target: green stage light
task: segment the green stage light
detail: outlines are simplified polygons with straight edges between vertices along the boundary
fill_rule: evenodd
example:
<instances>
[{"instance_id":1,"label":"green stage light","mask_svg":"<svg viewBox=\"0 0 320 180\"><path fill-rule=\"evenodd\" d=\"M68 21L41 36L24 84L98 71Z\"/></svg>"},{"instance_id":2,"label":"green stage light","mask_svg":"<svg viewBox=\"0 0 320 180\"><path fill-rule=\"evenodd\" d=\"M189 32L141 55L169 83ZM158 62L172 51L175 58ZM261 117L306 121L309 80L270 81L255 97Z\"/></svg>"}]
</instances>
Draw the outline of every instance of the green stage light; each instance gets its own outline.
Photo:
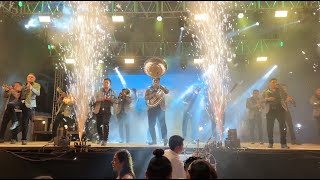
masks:
<instances>
[{"instance_id":1,"label":"green stage light","mask_svg":"<svg viewBox=\"0 0 320 180\"><path fill-rule=\"evenodd\" d=\"M282 47L284 46L284 42L282 40L280 43L281 48Z\"/></svg>"},{"instance_id":2,"label":"green stage light","mask_svg":"<svg viewBox=\"0 0 320 180\"><path fill-rule=\"evenodd\" d=\"M18 4L19 7L22 7L23 6L23 2L21 1L19 1Z\"/></svg>"},{"instance_id":3,"label":"green stage light","mask_svg":"<svg viewBox=\"0 0 320 180\"><path fill-rule=\"evenodd\" d=\"M50 44L48 44L47 48L48 46L48 50L52 50L50 49L52 48Z\"/></svg>"}]
</instances>

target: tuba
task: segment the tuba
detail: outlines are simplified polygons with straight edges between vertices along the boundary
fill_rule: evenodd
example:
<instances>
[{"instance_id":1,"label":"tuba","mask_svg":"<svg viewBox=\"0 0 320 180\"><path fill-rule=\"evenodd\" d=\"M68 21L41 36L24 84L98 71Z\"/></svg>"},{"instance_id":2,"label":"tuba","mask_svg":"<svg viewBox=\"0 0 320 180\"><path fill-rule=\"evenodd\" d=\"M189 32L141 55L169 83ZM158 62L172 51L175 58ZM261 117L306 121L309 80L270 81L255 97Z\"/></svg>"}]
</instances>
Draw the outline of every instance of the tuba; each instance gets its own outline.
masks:
<instances>
[{"instance_id":1,"label":"tuba","mask_svg":"<svg viewBox=\"0 0 320 180\"><path fill-rule=\"evenodd\" d=\"M144 72L149 76L153 78L159 78L165 74L167 70L167 64L164 60L157 57L150 57L144 64ZM150 107L154 107L156 106L162 101L165 96L165 94L162 89L158 89L156 94L152 99L148 100L147 101L147 106Z\"/></svg>"}]
</instances>

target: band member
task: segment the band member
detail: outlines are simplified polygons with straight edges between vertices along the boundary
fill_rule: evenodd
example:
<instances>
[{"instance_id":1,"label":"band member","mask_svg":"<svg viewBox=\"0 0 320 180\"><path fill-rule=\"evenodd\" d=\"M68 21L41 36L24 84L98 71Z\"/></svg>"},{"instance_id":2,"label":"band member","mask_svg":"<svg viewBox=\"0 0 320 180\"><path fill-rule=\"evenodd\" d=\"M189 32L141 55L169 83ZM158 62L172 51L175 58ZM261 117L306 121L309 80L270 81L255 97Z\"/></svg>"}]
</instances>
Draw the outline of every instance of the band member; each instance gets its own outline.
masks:
<instances>
[{"instance_id":1,"label":"band member","mask_svg":"<svg viewBox=\"0 0 320 180\"><path fill-rule=\"evenodd\" d=\"M287 97L285 97L287 106L288 107L288 111L285 112L285 119L286 125L288 128L291 139L291 144L294 145L301 145L301 144L297 142L294 129L292 118L289 107L289 105L293 105L291 106L296 107L296 103L293 97L288 95L288 89L287 85L283 84L281 84L281 85L283 89L287 95Z\"/></svg>"},{"instance_id":2,"label":"band member","mask_svg":"<svg viewBox=\"0 0 320 180\"><path fill-rule=\"evenodd\" d=\"M74 99L71 94L67 95L65 92L61 92L58 102L60 104L60 108L54 122L53 123L52 132L52 136L55 137L57 136L57 131L58 127L62 122L63 124L64 125L68 125L68 127L75 124L75 120L74 105ZM53 137L49 142L53 142L54 141Z\"/></svg>"},{"instance_id":3,"label":"band member","mask_svg":"<svg viewBox=\"0 0 320 180\"><path fill-rule=\"evenodd\" d=\"M33 113L35 106L36 108L36 96L39 96L40 94L40 88L41 88L40 84L39 84L35 82L36 78L35 74L31 73L29 73L27 77L27 81L25 85L23 87L21 93L21 101L22 119L21 123L22 133L22 145L26 145L27 143L27 137L29 121L32 117L32 111Z\"/></svg>"},{"instance_id":4,"label":"band member","mask_svg":"<svg viewBox=\"0 0 320 180\"><path fill-rule=\"evenodd\" d=\"M16 129L19 124L19 123L15 110L20 108L20 99L19 101L21 91L22 89L22 83L20 82L15 82L14 86L13 87L9 86L3 86L3 87L5 91L3 95L4 98L8 98L7 103L2 122L1 126L0 135L0 143L3 143L4 141L4 137L5 131L10 120L11 118L12 123L12 127L9 129L12 130ZM12 132L11 143L11 144L15 144L17 140L17 137L13 130Z\"/></svg>"},{"instance_id":5,"label":"band member","mask_svg":"<svg viewBox=\"0 0 320 180\"><path fill-rule=\"evenodd\" d=\"M165 98L163 98L156 106L152 107L148 106L148 120L149 130L152 140L153 141L148 143L150 144L148 145L157 144L156 140L155 125L158 118L161 128L161 133L164 144L166 146L168 142L167 135L167 129L165 119ZM153 80L153 85L148 88L145 95L145 99L148 103L150 99L151 100L154 100L152 99L157 98L158 93L157 93L160 88L165 94L169 94L169 90L163 86L160 85L160 78L156 78L154 79Z\"/></svg>"},{"instance_id":6,"label":"band member","mask_svg":"<svg viewBox=\"0 0 320 180\"><path fill-rule=\"evenodd\" d=\"M107 144L108 137L109 133L109 125L111 114L111 108L115 102L116 103L117 103L117 99L115 91L111 89L111 81L109 78L105 79L104 78L103 87L96 94L96 102L94 110L94 114L96 114L97 120L97 129L99 137L98 144L101 140L101 145L104 146Z\"/></svg>"},{"instance_id":7,"label":"band member","mask_svg":"<svg viewBox=\"0 0 320 180\"><path fill-rule=\"evenodd\" d=\"M253 89L253 93L252 97L248 98L246 102L246 106L248 110L248 118L250 126L250 131L251 141L253 145L255 142L255 140L254 131L257 124L258 136L260 144L263 144L263 140L262 133L263 135L262 124L262 109L263 107L261 98L259 96L259 90L255 89L254 91Z\"/></svg>"},{"instance_id":8,"label":"band member","mask_svg":"<svg viewBox=\"0 0 320 180\"><path fill-rule=\"evenodd\" d=\"M195 134L197 130L197 126L194 123L195 120L193 118L192 109L197 98L199 94L201 89L200 87L196 87L193 92L189 94L189 95L185 97L183 102L185 105L183 115L183 119L182 130L183 138L186 139L187 133L187 126L189 121L193 122L192 123L191 130L192 128L191 138L191 142L196 142Z\"/></svg>"},{"instance_id":9,"label":"band member","mask_svg":"<svg viewBox=\"0 0 320 180\"><path fill-rule=\"evenodd\" d=\"M129 123L127 117L127 113L128 113L130 109L130 105L132 101L130 95L130 90L128 89L122 89L118 97L117 112L117 118L119 123L119 127L120 143L123 143L124 141L124 131L123 126L125 126L126 132L126 143L129 143Z\"/></svg>"},{"instance_id":10,"label":"band member","mask_svg":"<svg viewBox=\"0 0 320 180\"><path fill-rule=\"evenodd\" d=\"M319 137L320 135L320 86L316 91L314 95L310 98L310 103L313 107L313 117L315 118L317 125Z\"/></svg>"},{"instance_id":11,"label":"band member","mask_svg":"<svg viewBox=\"0 0 320 180\"><path fill-rule=\"evenodd\" d=\"M287 96L286 94L280 86L278 86L276 78L272 78L269 82L269 88L264 91L263 93L263 97L266 104L266 106L265 110L267 114L266 113L267 125L267 129L269 144L268 148L273 148L273 135L274 123L275 119L277 119L279 123L280 134L281 136L280 140L281 144L281 148L288 149L289 147L287 146L286 137L286 133L285 114L287 110L288 112L287 106L285 102L286 101L285 97Z\"/></svg>"}]
</instances>

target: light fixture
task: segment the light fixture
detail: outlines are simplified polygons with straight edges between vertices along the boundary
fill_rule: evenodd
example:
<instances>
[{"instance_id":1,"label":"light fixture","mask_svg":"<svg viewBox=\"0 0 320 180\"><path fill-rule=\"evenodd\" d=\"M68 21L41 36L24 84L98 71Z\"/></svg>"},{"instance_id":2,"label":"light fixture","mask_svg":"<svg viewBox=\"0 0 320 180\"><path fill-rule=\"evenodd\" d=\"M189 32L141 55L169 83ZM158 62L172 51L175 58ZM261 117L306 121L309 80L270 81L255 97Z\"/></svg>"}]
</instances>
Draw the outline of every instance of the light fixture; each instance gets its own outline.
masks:
<instances>
[{"instance_id":1,"label":"light fixture","mask_svg":"<svg viewBox=\"0 0 320 180\"><path fill-rule=\"evenodd\" d=\"M134 64L134 59L125 59L125 64Z\"/></svg>"},{"instance_id":2,"label":"light fixture","mask_svg":"<svg viewBox=\"0 0 320 180\"><path fill-rule=\"evenodd\" d=\"M103 60L99 60L98 62L99 64L103 64L104 63Z\"/></svg>"},{"instance_id":3,"label":"light fixture","mask_svg":"<svg viewBox=\"0 0 320 180\"><path fill-rule=\"evenodd\" d=\"M51 21L51 20L50 16L38 16L39 22L46 23L50 23Z\"/></svg>"},{"instance_id":4,"label":"light fixture","mask_svg":"<svg viewBox=\"0 0 320 180\"><path fill-rule=\"evenodd\" d=\"M244 14L243 13L239 13L238 15L238 19L239 17L240 19L244 17Z\"/></svg>"},{"instance_id":5,"label":"light fixture","mask_svg":"<svg viewBox=\"0 0 320 180\"><path fill-rule=\"evenodd\" d=\"M124 17L122 16L112 16L112 21L115 22L124 22Z\"/></svg>"},{"instance_id":6,"label":"light fixture","mask_svg":"<svg viewBox=\"0 0 320 180\"><path fill-rule=\"evenodd\" d=\"M287 17L288 11L275 11L275 17Z\"/></svg>"},{"instance_id":7,"label":"light fixture","mask_svg":"<svg viewBox=\"0 0 320 180\"><path fill-rule=\"evenodd\" d=\"M195 14L194 19L197 21L203 21L208 20L208 14Z\"/></svg>"},{"instance_id":8,"label":"light fixture","mask_svg":"<svg viewBox=\"0 0 320 180\"><path fill-rule=\"evenodd\" d=\"M65 63L68 64L75 64L75 59L65 59Z\"/></svg>"},{"instance_id":9,"label":"light fixture","mask_svg":"<svg viewBox=\"0 0 320 180\"><path fill-rule=\"evenodd\" d=\"M203 62L203 59L194 59L194 64L199 64Z\"/></svg>"},{"instance_id":10,"label":"light fixture","mask_svg":"<svg viewBox=\"0 0 320 180\"><path fill-rule=\"evenodd\" d=\"M257 61L262 62L263 61L267 61L268 59L268 57L257 57Z\"/></svg>"},{"instance_id":11,"label":"light fixture","mask_svg":"<svg viewBox=\"0 0 320 180\"><path fill-rule=\"evenodd\" d=\"M162 21L163 17L162 19L162 16L157 16L157 21Z\"/></svg>"}]
</instances>

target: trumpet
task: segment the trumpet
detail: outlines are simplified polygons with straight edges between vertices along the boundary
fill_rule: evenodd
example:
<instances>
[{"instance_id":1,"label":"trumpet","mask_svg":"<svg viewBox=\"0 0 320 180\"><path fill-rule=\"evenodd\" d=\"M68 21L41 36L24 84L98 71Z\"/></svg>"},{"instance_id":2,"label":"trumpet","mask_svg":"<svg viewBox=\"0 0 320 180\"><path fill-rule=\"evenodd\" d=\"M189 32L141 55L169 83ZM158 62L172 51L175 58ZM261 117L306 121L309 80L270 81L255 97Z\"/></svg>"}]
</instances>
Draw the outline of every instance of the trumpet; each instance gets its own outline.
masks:
<instances>
[{"instance_id":1,"label":"trumpet","mask_svg":"<svg viewBox=\"0 0 320 180\"><path fill-rule=\"evenodd\" d=\"M9 91L12 87L7 84L3 83L5 84L2 84L2 88L6 91Z\"/></svg>"},{"instance_id":2,"label":"trumpet","mask_svg":"<svg viewBox=\"0 0 320 180\"><path fill-rule=\"evenodd\" d=\"M57 87L56 90L60 95L64 93L64 91L61 91L63 90L59 87Z\"/></svg>"}]
</instances>

